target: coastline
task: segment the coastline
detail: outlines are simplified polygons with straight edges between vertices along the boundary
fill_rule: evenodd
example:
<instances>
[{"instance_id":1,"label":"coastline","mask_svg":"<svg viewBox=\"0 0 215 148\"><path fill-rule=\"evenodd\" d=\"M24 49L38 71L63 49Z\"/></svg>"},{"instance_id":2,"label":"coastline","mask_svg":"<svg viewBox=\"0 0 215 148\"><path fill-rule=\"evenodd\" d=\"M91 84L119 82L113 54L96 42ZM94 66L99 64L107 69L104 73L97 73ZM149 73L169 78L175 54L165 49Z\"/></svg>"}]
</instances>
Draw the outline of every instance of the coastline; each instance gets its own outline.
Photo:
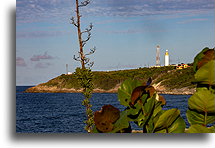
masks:
<instances>
[{"instance_id":1,"label":"coastline","mask_svg":"<svg viewBox=\"0 0 215 148\"><path fill-rule=\"evenodd\" d=\"M81 93L82 91L82 89L78 89L70 88L71 89L65 88L57 88L55 85L54 87L42 86L38 85L38 86L31 87L25 90L24 92L29 93ZM179 95L191 95L195 92L195 88L186 88L172 89L168 89L161 87L156 87L155 85L155 88L158 94L162 94ZM115 87L115 88L107 90L96 88L93 91L93 93L117 93L118 89L118 87Z\"/></svg>"}]
</instances>

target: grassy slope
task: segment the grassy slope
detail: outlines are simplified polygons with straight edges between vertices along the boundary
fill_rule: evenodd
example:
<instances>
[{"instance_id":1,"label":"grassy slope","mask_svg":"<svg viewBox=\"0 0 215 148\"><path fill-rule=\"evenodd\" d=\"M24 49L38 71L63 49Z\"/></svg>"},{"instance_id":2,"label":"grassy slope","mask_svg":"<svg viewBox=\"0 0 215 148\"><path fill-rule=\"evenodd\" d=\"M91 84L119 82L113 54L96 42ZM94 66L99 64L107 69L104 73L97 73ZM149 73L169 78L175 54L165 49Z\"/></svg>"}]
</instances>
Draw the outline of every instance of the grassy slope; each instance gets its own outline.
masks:
<instances>
[{"instance_id":1,"label":"grassy slope","mask_svg":"<svg viewBox=\"0 0 215 148\"><path fill-rule=\"evenodd\" d=\"M95 88L99 88L101 89L108 90L114 88L118 84L129 78L141 80L143 82L147 81L148 77L152 77L154 85L160 82L161 82L162 85L168 88L172 89L177 88L181 88L186 87L191 88L196 87L190 83L193 79L193 71L191 67L186 69L178 70L174 70L174 68L170 66L169 67L151 68L144 68L128 70L113 71L107 72L92 72L94 73L94 77L93 82ZM51 80L46 83L41 84L41 85L50 86L56 86L59 88L72 88L79 89L80 87L75 77L75 75L66 75L62 75L57 77Z\"/></svg>"}]
</instances>

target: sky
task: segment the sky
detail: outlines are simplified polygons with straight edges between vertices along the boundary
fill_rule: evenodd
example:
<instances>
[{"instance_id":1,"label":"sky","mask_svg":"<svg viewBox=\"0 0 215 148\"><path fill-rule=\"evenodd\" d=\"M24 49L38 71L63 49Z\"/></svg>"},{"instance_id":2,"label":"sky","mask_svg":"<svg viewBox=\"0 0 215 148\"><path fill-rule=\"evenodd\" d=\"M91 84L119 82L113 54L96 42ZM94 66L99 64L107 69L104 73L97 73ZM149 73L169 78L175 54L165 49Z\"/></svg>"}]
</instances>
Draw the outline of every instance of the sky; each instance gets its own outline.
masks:
<instances>
[{"instance_id":1,"label":"sky","mask_svg":"<svg viewBox=\"0 0 215 148\"><path fill-rule=\"evenodd\" d=\"M195 56L199 52L205 47L214 48L215 35L214 16L214 0L91 0L91 3L85 7L80 7L82 31L88 27L91 22L93 25L92 36L85 46L86 53L95 46L97 51L88 57L94 62L93 71L105 71L127 69L152 66L156 65L155 58L157 45L161 46L161 65L164 65L164 56L165 50L169 50L170 60L170 64L185 63L192 63ZM70 19L75 15L75 0L16 0L16 86L31 85L35 85L46 82L53 78L66 73L66 64L68 64L69 71L74 72L76 68L81 66L79 62L74 60L73 57L78 54L77 28L71 24Z\"/></svg>"}]
</instances>

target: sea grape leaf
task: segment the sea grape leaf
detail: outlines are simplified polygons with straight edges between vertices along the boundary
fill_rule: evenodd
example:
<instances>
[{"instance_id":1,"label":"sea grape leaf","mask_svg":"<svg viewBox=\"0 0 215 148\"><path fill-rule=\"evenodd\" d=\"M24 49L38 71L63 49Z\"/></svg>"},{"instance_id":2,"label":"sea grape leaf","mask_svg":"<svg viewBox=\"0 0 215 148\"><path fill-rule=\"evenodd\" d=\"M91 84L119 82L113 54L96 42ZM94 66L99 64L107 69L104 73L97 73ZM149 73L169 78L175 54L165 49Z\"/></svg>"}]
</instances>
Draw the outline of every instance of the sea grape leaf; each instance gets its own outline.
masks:
<instances>
[{"instance_id":1,"label":"sea grape leaf","mask_svg":"<svg viewBox=\"0 0 215 148\"><path fill-rule=\"evenodd\" d=\"M153 123L156 123L161 115L166 111L161 109L163 108L159 109L160 111L155 114L155 110L154 112L153 117Z\"/></svg>"},{"instance_id":2,"label":"sea grape leaf","mask_svg":"<svg viewBox=\"0 0 215 148\"><path fill-rule=\"evenodd\" d=\"M141 97L139 102L143 105L144 105L148 98L148 94L143 94L142 97Z\"/></svg>"},{"instance_id":3,"label":"sea grape leaf","mask_svg":"<svg viewBox=\"0 0 215 148\"><path fill-rule=\"evenodd\" d=\"M211 113L215 113L215 94L211 91L206 88L202 87L204 88L198 88L198 92L197 90L188 100L188 105L191 110L195 110L201 113L206 113L204 112Z\"/></svg>"},{"instance_id":4,"label":"sea grape leaf","mask_svg":"<svg viewBox=\"0 0 215 148\"><path fill-rule=\"evenodd\" d=\"M141 119L140 117L139 120L138 125L142 127L147 130L147 132L151 133L152 132L154 127L153 120L154 117L153 114L155 110L154 111L155 107L155 102L156 102L155 98L155 94L154 97L149 98L142 108L143 114L143 118Z\"/></svg>"},{"instance_id":5,"label":"sea grape leaf","mask_svg":"<svg viewBox=\"0 0 215 148\"><path fill-rule=\"evenodd\" d=\"M120 112L119 109L118 109L111 105L104 105L100 111L96 111L94 114L94 119L95 125L98 130L102 132L109 132L113 130L114 126L113 124L118 120L120 116Z\"/></svg>"},{"instance_id":6,"label":"sea grape leaf","mask_svg":"<svg viewBox=\"0 0 215 148\"><path fill-rule=\"evenodd\" d=\"M149 98L142 108L143 113L142 115L138 117L138 126L143 126L146 122L148 118L152 117L153 112L154 110L153 111L155 104L155 99L153 98Z\"/></svg>"},{"instance_id":7,"label":"sea grape leaf","mask_svg":"<svg viewBox=\"0 0 215 148\"><path fill-rule=\"evenodd\" d=\"M153 117L151 118L150 118L146 126L145 125L147 132L148 133L152 133L154 128L154 120L153 122L154 117Z\"/></svg>"},{"instance_id":8,"label":"sea grape leaf","mask_svg":"<svg viewBox=\"0 0 215 148\"><path fill-rule=\"evenodd\" d=\"M141 113L141 109L142 105L143 104L137 103L134 105L134 108L131 108L127 109L128 118L132 119L130 120L133 121L137 121L138 118Z\"/></svg>"},{"instance_id":9,"label":"sea grape leaf","mask_svg":"<svg viewBox=\"0 0 215 148\"><path fill-rule=\"evenodd\" d=\"M140 86L136 87L132 92L131 97L131 104L129 104L133 106L135 103L136 105L136 103L142 96L145 91L145 89L148 87L146 86Z\"/></svg>"},{"instance_id":10,"label":"sea grape leaf","mask_svg":"<svg viewBox=\"0 0 215 148\"><path fill-rule=\"evenodd\" d=\"M194 71L196 72L198 69L197 65L199 61L203 58L204 54L203 53L208 50L210 49L207 47L205 48L199 53L198 53L194 59L193 66Z\"/></svg>"},{"instance_id":11,"label":"sea grape leaf","mask_svg":"<svg viewBox=\"0 0 215 148\"><path fill-rule=\"evenodd\" d=\"M171 133L184 133L185 132L186 124L182 117L181 116L175 121L174 122L168 129L168 132Z\"/></svg>"},{"instance_id":12,"label":"sea grape leaf","mask_svg":"<svg viewBox=\"0 0 215 148\"><path fill-rule=\"evenodd\" d=\"M210 49L208 47L204 48L200 53L198 53L194 59L193 66L194 71L196 72L198 69L209 61L214 59L215 58L214 55L214 49Z\"/></svg>"},{"instance_id":13,"label":"sea grape leaf","mask_svg":"<svg viewBox=\"0 0 215 148\"><path fill-rule=\"evenodd\" d=\"M158 132L164 129L165 129L167 133L170 127L176 119L180 117L180 111L178 109L174 108L169 110L168 110L163 113L159 118L157 122L155 123L154 132Z\"/></svg>"},{"instance_id":14,"label":"sea grape leaf","mask_svg":"<svg viewBox=\"0 0 215 148\"><path fill-rule=\"evenodd\" d=\"M188 121L191 125L197 124L204 125L210 124L215 122L215 116L213 115L207 115L207 117L204 116L206 115L198 113L194 111L188 110L187 110L186 114Z\"/></svg>"},{"instance_id":15,"label":"sea grape leaf","mask_svg":"<svg viewBox=\"0 0 215 148\"><path fill-rule=\"evenodd\" d=\"M129 106L129 104L131 101L131 95L133 91L136 87L141 86L141 83L139 81L135 80L127 79L129 80L125 80L121 85L118 90L118 99L122 105L127 106Z\"/></svg>"},{"instance_id":16,"label":"sea grape leaf","mask_svg":"<svg viewBox=\"0 0 215 148\"><path fill-rule=\"evenodd\" d=\"M141 113L138 117L136 121L137 121L137 125L140 127L142 127L146 122L148 117Z\"/></svg>"},{"instance_id":17,"label":"sea grape leaf","mask_svg":"<svg viewBox=\"0 0 215 148\"><path fill-rule=\"evenodd\" d=\"M215 132L214 127L208 127L210 128L197 124L193 125L192 124L186 132L187 133L214 133Z\"/></svg>"},{"instance_id":18,"label":"sea grape leaf","mask_svg":"<svg viewBox=\"0 0 215 148\"><path fill-rule=\"evenodd\" d=\"M164 111L165 110L162 110L161 104L163 104L159 101L155 100L155 107L153 113L152 117L153 115L153 122L156 123L160 116Z\"/></svg>"},{"instance_id":19,"label":"sea grape leaf","mask_svg":"<svg viewBox=\"0 0 215 148\"><path fill-rule=\"evenodd\" d=\"M146 92L149 94L149 97L152 97L156 92L155 88L153 86L149 86L145 88Z\"/></svg>"},{"instance_id":20,"label":"sea grape leaf","mask_svg":"<svg viewBox=\"0 0 215 148\"><path fill-rule=\"evenodd\" d=\"M111 130L111 133L122 132L123 132L123 129L127 129L130 125L129 126L129 121L127 117L127 111L125 111L127 110L123 111L120 113L120 117L114 124L114 128L112 132Z\"/></svg>"},{"instance_id":21,"label":"sea grape leaf","mask_svg":"<svg viewBox=\"0 0 215 148\"><path fill-rule=\"evenodd\" d=\"M197 83L204 84L215 85L215 60L212 60L210 61L204 65L199 69L198 70L195 74L194 77L195 77L195 81L193 82L199 82Z\"/></svg>"},{"instance_id":22,"label":"sea grape leaf","mask_svg":"<svg viewBox=\"0 0 215 148\"><path fill-rule=\"evenodd\" d=\"M153 98L149 98L145 104L144 103L143 109L143 113L146 115L144 116L149 116L153 110L155 105L155 99Z\"/></svg>"},{"instance_id":23,"label":"sea grape leaf","mask_svg":"<svg viewBox=\"0 0 215 148\"><path fill-rule=\"evenodd\" d=\"M215 60L215 54L214 49L210 49L204 52L204 56L202 58L198 63L197 65L198 69L202 67L202 66L212 60Z\"/></svg>"},{"instance_id":24,"label":"sea grape leaf","mask_svg":"<svg viewBox=\"0 0 215 148\"><path fill-rule=\"evenodd\" d=\"M143 106L146 101L148 97L149 98L153 97L156 91L155 90L153 86L139 86L135 88L132 93L131 97L131 101L130 106L132 106L137 103L137 101L141 100L140 102L141 104L142 102Z\"/></svg>"},{"instance_id":25,"label":"sea grape leaf","mask_svg":"<svg viewBox=\"0 0 215 148\"><path fill-rule=\"evenodd\" d=\"M160 95L159 96L158 101L161 102L161 105L166 105L166 101L164 97Z\"/></svg>"}]
</instances>

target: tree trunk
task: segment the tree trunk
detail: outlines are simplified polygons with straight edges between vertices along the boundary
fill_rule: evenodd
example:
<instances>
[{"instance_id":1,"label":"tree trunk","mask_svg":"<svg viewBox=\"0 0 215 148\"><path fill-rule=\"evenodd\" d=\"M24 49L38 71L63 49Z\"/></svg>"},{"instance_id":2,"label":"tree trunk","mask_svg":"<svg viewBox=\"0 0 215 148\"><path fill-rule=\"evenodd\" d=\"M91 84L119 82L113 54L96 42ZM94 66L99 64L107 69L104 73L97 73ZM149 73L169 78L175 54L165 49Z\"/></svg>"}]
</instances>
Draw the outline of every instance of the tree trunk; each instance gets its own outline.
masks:
<instances>
[{"instance_id":1,"label":"tree trunk","mask_svg":"<svg viewBox=\"0 0 215 148\"><path fill-rule=\"evenodd\" d=\"M78 35L79 45L80 51L80 55L81 61L82 69L85 69L84 56L83 49L82 38L81 33L82 35L81 30L80 21L80 17L81 17L79 13L79 2L80 1L76 0L76 9L77 21Z\"/></svg>"}]
</instances>

